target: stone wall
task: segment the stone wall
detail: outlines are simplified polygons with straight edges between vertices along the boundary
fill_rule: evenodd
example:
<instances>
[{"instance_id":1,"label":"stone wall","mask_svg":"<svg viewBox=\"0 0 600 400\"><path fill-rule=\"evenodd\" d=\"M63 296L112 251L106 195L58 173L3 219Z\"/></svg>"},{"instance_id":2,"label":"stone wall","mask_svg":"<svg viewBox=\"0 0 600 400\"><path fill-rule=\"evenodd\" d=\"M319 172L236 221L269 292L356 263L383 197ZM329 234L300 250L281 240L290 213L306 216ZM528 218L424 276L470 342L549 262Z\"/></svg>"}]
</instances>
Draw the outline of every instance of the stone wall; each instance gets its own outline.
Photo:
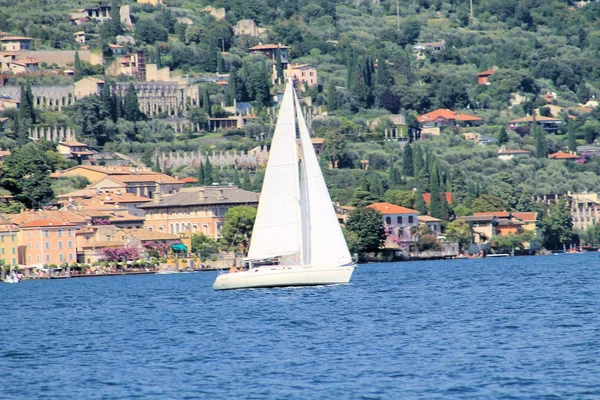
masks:
<instances>
[{"instance_id":1,"label":"stone wall","mask_svg":"<svg viewBox=\"0 0 600 400\"><path fill-rule=\"evenodd\" d=\"M266 146L257 148L247 152L239 151L226 151L203 153L199 151L195 152L161 152L157 154L158 162L161 170L165 170L187 166L199 167L201 163L204 164L208 158L213 166L221 168L230 167L238 169L256 169L266 164L268 157L268 151Z\"/></svg>"},{"instance_id":2,"label":"stone wall","mask_svg":"<svg viewBox=\"0 0 600 400\"><path fill-rule=\"evenodd\" d=\"M20 58L30 57L38 60L40 64L44 62L50 65L55 64L63 68L68 66L73 67L75 56L75 50L37 50L35 51L23 51L19 52ZM87 62L93 65L103 65L103 59L102 55L93 53L89 50L79 50L78 52L81 61Z\"/></svg>"},{"instance_id":3,"label":"stone wall","mask_svg":"<svg viewBox=\"0 0 600 400\"><path fill-rule=\"evenodd\" d=\"M68 127L46 126L35 126L30 128L29 129L29 137L34 141L45 140L56 143L61 142L72 141L76 141L75 133L72 129Z\"/></svg>"},{"instance_id":4,"label":"stone wall","mask_svg":"<svg viewBox=\"0 0 600 400\"><path fill-rule=\"evenodd\" d=\"M188 85L184 83L172 82L134 82L133 84L136 91L141 111L151 117L163 113L169 116L174 116L186 111L190 106L197 107L200 101L199 94L199 89L197 85ZM117 93L124 97L131 83L127 82L118 82L112 87L113 93Z\"/></svg>"}]
</instances>

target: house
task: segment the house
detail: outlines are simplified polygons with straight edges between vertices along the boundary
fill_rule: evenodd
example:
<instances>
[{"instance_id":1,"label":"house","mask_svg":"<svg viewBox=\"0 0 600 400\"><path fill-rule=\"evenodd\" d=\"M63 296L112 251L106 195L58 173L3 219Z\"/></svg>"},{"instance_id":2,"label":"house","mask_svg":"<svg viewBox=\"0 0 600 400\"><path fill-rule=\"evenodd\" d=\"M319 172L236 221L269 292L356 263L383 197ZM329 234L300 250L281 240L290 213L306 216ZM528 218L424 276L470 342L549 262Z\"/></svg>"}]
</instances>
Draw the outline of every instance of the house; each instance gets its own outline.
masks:
<instances>
[{"instance_id":1,"label":"house","mask_svg":"<svg viewBox=\"0 0 600 400\"><path fill-rule=\"evenodd\" d=\"M258 27L257 21L250 19L245 19L243 20L239 20L233 27L234 35L239 36L244 35L256 37L261 35L264 33L264 29Z\"/></svg>"},{"instance_id":2,"label":"house","mask_svg":"<svg viewBox=\"0 0 600 400\"><path fill-rule=\"evenodd\" d=\"M114 175L108 176L89 186L89 188L96 189L102 191L117 191L126 192L149 198L158 198L172 194L177 192L186 185L177 179L161 173L154 173L152 174L142 174Z\"/></svg>"},{"instance_id":3,"label":"house","mask_svg":"<svg viewBox=\"0 0 600 400\"><path fill-rule=\"evenodd\" d=\"M86 144L75 141L66 141L64 142L59 142L57 146L57 151L66 158L71 158L80 160L87 159L88 156L95 154L95 151Z\"/></svg>"},{"instance_id":4,"label":"house","mask_svg":"<svg viewBox=\"0 0 600 400\"><path fill-rule=\"evenodd\" d=\"M560 151L555 153L548 155L548 159L557 160L571 161L575 161L581 158L579 156L572 154Z\"/></svg>"},{"instance_id":5,"label":"house","mask_svg":"<svg viewBox=\"0 0 600 400\"><path fill-rule=\"evenodd\" d=\"M97 210L118 212L125 211L135 216L144 216L146 212L139 208L142 205L149 203L151 199L130 193L119 191L107 191L103 192L92 189L84 189L57 196L57 203L66 208L77 211Z\"/></svg>"},{"instance_id":6,"label":"house","mask_svg":"<svg viewBox=\"0 0 600 400\"><path fill-rule=\"evenodd\" d=\"M124 242L126 246L138 249L140 254L149 256L153 248L160 256L166 256L166 253L170 250L173 245L182 244L182 239L179 235L163 232L151 231L144 229L123 229L117 231L112 237L113 240ZM187 246L188 250L191 246L191 241L187 240Z\"/></svg>"},{"instance_id":7,"label":"house","mask_svg":"<svg viewBox=\"0 0 600 400\"><path fill-rule=\"evenodd\" d=\"M86 77L81 79L74 83L74 95L76 99L79 99L87 96L94 95L99 95L104 87L105 81L103 80L91 77Z\"/></svg>"},{"instance_id":8,"label":"house","mask_svg":"<svg viewBox=\"0 0 600 400\"><path fill-rule=\"evenodd\" d=\"M9 150L0 150L0 164L4 162L8 156L9 157L11 155L11 151ZM4 123L8 118L0 118L0 124Z\"/></svg>"},{"instance_id":9,"label":"house","mask_svg":"<svg viewBox=\"0 0 600 400\"><path fill-rule=\"evenodd\" d=\"M424 215L422 216L418 216L417 220L418 220L419 225L423 225L425 226L430 230L437 236L441 234L441 224L442 220L429 216Z\"/></svg>"},{"instance_id":10,"label":"house","mask_svg":"<svg viewBox=\"0 0 600 400\"><path fill-rule=\"evenodd\" d=\"M483 119L478 117L453 111L446 109L438 109L431 112L418 116L417 119L422 128L440 127L447 126L474 126L482 123Z\"/></svg>"},{"instance_id":11,"label":"house","mask_svg":"<svg viewBox=\"0 0 600 400\"><path fill-rule=\"evenodd\" d=\"M11 109L18 109L20 102L19 100L13 99L6 96L0 95L0 111L5 111Z\"/></svg>"},{"instance_id":12,"label":"house","mask_svg":"<svg viewBox=\"0 0 600 400\"><path fill-rule=\"evenodd\" d=\"M243 190L235 186L206 186L200 187L185 188L172 195L160 200L140 206L146 213L145 228L151 231L164 232L175 234L185 234L202 233L214 239L220 238L225 214L229 208L242 205L258 207L259 194Z\"/></svg>"},{"instance_id":13,"label":"house","mask_svg":"<svg viewBox=\"0 0 600 400\"><path fill-rule=\"evenodd\" d=\"M445 50L445 41L440 41L436 42L418 43L412 47L414 50L420 52L428 50L428 51L437 52L444 50Z\"/></svg>"},{"instance_id":14,"label":"house","mask_svg":"<svg viewBox=\"0 0 600 400\"><path fill-rule=\"evenodd\" d=\"M81 44L85 44L86 42L86 36L85 31L78 31L73 34L74 37L76 42Z\"/></svg>"},{"instance_id":15,"label":"house","mask_svg":"<svg viewBox=\"0 0 600 400\"><path fill-rule=\"evenodd\" d=\"M453 200L453 197L451 192L444 192L444 194L447 204L452 204ZM431 194L429 193L423 193L422 195L424 202L428 205L430 205L431 199Z\"/></svg>"},{"instance_id":16,"label":"house","mask_svg":"<svg viewBox=\"0 0 600 400\"><path fill-rule=\"evenodd\" d=\"M479 85L488 85L490 84L489 79L491 75L492 75L497 71L498 67L494 66L493 68L479 73L477 74L478 82Z\"/></svg>"},{"instance_id":17,"label":"house","mask_svg":"<svg viewBox=\"0 0 600 400\"><path fill-rule=\"evenodd\" d=\"M24 58L13 61L10 63L9 70L15 74L23 73L28 72L34 72L39 71L39 62L37 59L29 57L24 57Z\"/></svg>"},{"instance_id":18,"label":"house","mask_svg":"<svg viewBox=\"0 0 600 400\"><path fill-rule=\"evenodd\" d=\"M20 228L21 240L19 248L19 264L30 266L33 265L54 264L59 265L66 263L72 263L76 261L76 257L75 234L77 225L71 222L67 222L63 220L47 219L40 215L40 217L19 225Z\"/></svg>"},{"instance_id":19,"label":"house","mask_svg":"<svg viewBox=\"0 0 600 400\"><path fill-rule=\"evenodd\" d=\"M492 216L498 218L499 221L506 219L521 223L521 227L523 231L528 231L533 232L536 237L537 235L537 212L519 212L497 211L492 212L482 212L474 213L474 216Z\"/></svg>"},{"instance_id":20,"label":"house","mask_svg":"<svg viewBox=\"0 0 600 400\"><path fill-rule=\"evenodd\" d=\"M488 242L495 234L495 228L498 223L497 217L490 215L478 215L473 216L462 216L456 219L461 220L467 222L471 227L473 231L474 235L474 243L478 244Z\"/></svg>"},{"instance_id":21,"label":"house","mask_svg":"<svg viewBox=\"0 0 600 400\"><path fill-rule=\"evenodd\" d=\"M323 145L325 140L324 138L320 138L312 137L311 140L312 145L315 152L317 156L319 156L323 150ZM300 143L300 139L296 140L298 147L298 157L301 158Z\"/></svg>"},{"instance_id":22,"label":"house","mask_svg":"<svg viewBox=\"0 0 600 400\"><path fill-rule=\"evenodd\" d=\"M136 0L138 4L149 4L153 6L164 5L163 0Z\"/></svg>"},{"instance_id":23,"label":"house","mask_svg":"<svg viewBox=\"0 0 600 400\"><path fill-rule=\"evenodd\" d=\"M99 22L105 22L111 20L111 6L107 5L100 5L97 7L93 7L81 9L75 12L71 13L71 21L77 25L90 21Z\"/></svg>"},{"instance_id":24,"label":"house","mask_svg":"<svg viewBox=\"0 0 600 400\"><path fill-rule=\"evenodd\" d=\"M306 64L288 64L287 69L284 69L284 74L285 78L293 78L296 84L300 83L302 86L305 84L310 87L318 85L317 69L314 65ZM276 67L274 64L274 72L273 76L276 76Z\"/></svg>"},{"instance_id":25,"label":"house","mask_svg":"<svg viewBox=\"0 0 600 400\"><path fill-rule=\"evenodd\" d=\"M281 44L261 44L252 47L248 50L252 54L261 54L271 60L276 61L277 55L277 49L280 49L282 63L287 64L288 56L288 51L289 47Z\"/></svg>"},{"instance_id":26,"label":"house","mask_svg":"<svg viewBox=\"0 0 600 400\"><path fill-rule=\"evenodd\" d=\"M68 169L50 174L51 179L58 179L73 176L82 176L88 179L88 182L95 183L103 179L108 176L127 175L134 174L138 175L149 174L157 174L148 168L125 166L105 166L79 165Z\"/></svg>"},{"instance_id":27,"label":"house","mask_svg":"<svg viewBox=\"0 0 600 400\"><path fill-rule=\"evenodd\" d=\"M562 120L558 118L541 116L536 116L535 119L537 124L541 127L546 131L550 133L558 131L559 126L562 122ZM509 121L508 129L514 129L521 126L531 126L533 123L533 116L528 116L520 118Z\"/></svg>"},{"instance_id":28,"label":"house","mask_svg":"<svg viewBox=\"0 0 600 400\"><path fill-rule=\"evenodd\" d=\"M476 143L482 146L489 144L494 144L498 142L498 139L492 136L485 135L478 133L463 133L463 137L464 136L466 140L475 142Z\"/></svg>"},{"instance_id":29,"label":"house","mask_svg":"<svg viewBox=\"0 0 600 400\"><path fill-rule=\"evenodd\" d=\"M124 54L125 50L125 48L123 45L117 44L113 44L112 43L108 44L108 46L111 51L113 55L120 55Z\"/></svg>"},{"instance_id":30,"label":"house","mask_svg":"<svg viewBox=\"0 0 600 400\"><path fill-rule=\"evenodd\" d=\"M7 36L0 39L0 50L7 51L16 51L31 50L32 48L31 43L32 39L28 37L14 36Z\"/></svg>"},{"instance_id":31,"label":"house","mask_svg":"<svg viewBox=\"0 0 600 400\"><path fill-rule=\"evenodd\" d=\"M7 72L11 71L11 66L12 62L16 61L19 54L19 53L14 51L10 52L4 51L5 52L0 52L0 72Z\"/></svg>"},{"instance_id":32,"label":"house","mask_svg":"<svg viewBox=\"0 0 600 400\"><path fill-rule=\"evenodd\" d=\"M514 158L518 158L529 157L531 154L531 152L526 150L522 150L516 149L514 150L506 149L503 147L497 151L497 155L498 159L506 161L506 160L510 160Z\"/></svg>"},{"instance_id":33,"label":"house","mask_svg":"<svg viewBox=\"0 0 600 400\"><path fill-rule=\"evenodd\" d=\"M372 204L367 206L380 212L383 217L383 221L387 234L387 238L385 244L385 248L391 248L404 249L410 252L415 251L415 242L411 228L418 226L418 211L399 206L390 203L382 202Z\"/></svg>"},{"instance_id":34,"label":"house","mask_svg":"<svg viewBox=\"0 0 600 400\"><path fill-rule=\"evenodd\" d=\"M18 254L17 252L19 244L19 226L13 223L6 218L0 215L0 261L6 265L18 265Z\"/></svg>"},{"instance_id":35,"label":"house","mask_svg":"<svg viewBox=\"0 0 600 400\"><path fill-rule=\"evenodd\" d=\"M594 157L600 155L600 147L596 146L577 146L576 150L577 154L578 154L583 157Z\"/></svg>"}]
</instances>

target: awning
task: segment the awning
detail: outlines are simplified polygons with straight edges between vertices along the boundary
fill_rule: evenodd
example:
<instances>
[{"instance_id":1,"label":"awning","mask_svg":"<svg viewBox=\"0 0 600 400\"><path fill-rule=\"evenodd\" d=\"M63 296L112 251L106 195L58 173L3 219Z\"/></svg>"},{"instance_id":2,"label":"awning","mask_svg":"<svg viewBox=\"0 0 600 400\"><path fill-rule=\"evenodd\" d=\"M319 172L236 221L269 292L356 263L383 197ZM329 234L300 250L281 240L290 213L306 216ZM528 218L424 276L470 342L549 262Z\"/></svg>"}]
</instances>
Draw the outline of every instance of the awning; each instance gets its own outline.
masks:
<instances>
[{"instance_id":1,"label":"awning","mask_svg":"<svg viewBox=\"0 0 600 400\"><path fill-rule=\"evenodd\" d=\"M187 252L187 246L186 246L183 244L177 243L179 244L175 244L171 245L171 249L174 251L183 251Z\"/></svg>"}]
</instances>

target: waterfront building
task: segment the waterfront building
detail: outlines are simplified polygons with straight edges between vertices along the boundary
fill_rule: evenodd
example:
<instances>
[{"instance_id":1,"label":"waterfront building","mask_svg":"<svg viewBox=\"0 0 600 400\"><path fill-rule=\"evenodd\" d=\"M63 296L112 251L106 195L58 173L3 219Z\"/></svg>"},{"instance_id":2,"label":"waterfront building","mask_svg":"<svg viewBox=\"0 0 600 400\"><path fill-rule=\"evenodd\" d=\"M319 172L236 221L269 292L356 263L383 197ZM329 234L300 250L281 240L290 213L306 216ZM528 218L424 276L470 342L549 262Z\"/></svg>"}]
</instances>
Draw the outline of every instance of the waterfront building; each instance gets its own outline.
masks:
<instances>
[{"instance_id":1,"label":"waterfront building","mask_svg":"<svg viewBox=\"0 0 600 400\"><path fill-rule=\"evenodd\" d=\"M0 262L5 265L17 265L18 261L18 256L17 252L19 244L18 234L19 236L19 226L0 215Z\"/></svg>"},{"instance_id":2,"label":"waterfront building","mask_svg":"<svg viewBox=\"0 0 600 400\"><path fill-rule=\"evenodd\" d=\"M368 207L379 211L382 215L384 224L387 234L387 238L385 244L386 248L406 249L410 252L414 252L417 248L411 248L415 243L413 228L418 226L418 218L419 212L415 210L384 202L370 204Z\"/></svg>"},{"instance_id":3,"label":"waterfront building","mask_svg":"<svg viewBox=\"0 0 600 400\"><path fill-rule=\"evenodd\" d=\"M140 206L146 213L145 229L152 231L188 235L198 233L204 234L214 239L220 238L225 214L229 208L235 206L246 205L258 207L259 194L240 189L235 186L206 186L200 187L185 188L172 195L160 200Z\"/></svg>"},{"instance_id":4,"label":"waterfront building","mask_svg":"<svg viewBox=\"0 0 600 400\"><path fill-rule=\"evenodd\" d=\"M54 264L59 265L66 263L72 263L76 261L76 238L75 234L77 226L75 223L52 219L54 220L46 219L41 216L38 218L20 225L21 243L19 251L19 259L18 263L30 266L33 265Z\"/></svg>"}]
</instances>

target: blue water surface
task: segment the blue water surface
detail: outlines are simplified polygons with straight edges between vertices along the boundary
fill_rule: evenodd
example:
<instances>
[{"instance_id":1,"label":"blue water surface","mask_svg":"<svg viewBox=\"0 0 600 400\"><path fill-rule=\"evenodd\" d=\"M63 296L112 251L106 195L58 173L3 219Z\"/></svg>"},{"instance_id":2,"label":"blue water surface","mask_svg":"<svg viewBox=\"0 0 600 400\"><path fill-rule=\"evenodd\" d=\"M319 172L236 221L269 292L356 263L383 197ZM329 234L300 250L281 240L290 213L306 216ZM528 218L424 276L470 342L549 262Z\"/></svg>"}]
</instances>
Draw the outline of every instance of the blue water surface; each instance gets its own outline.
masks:
<instances>
[{"instance_id":1,"label":"blue water surface","mask_svg":"<svg viewBox=\"0 0 600 400\"><path fill-rule=\"evenodd\" d=\"M215 273L131 276L23 282L16 285L0 284L0 338L0 398L9 399L343 399L477 398L520 399L600 398L600 253L555 256L372 264L358 267L350 285L215 292L211 289Z\"/></svg>"}]
</instances>

